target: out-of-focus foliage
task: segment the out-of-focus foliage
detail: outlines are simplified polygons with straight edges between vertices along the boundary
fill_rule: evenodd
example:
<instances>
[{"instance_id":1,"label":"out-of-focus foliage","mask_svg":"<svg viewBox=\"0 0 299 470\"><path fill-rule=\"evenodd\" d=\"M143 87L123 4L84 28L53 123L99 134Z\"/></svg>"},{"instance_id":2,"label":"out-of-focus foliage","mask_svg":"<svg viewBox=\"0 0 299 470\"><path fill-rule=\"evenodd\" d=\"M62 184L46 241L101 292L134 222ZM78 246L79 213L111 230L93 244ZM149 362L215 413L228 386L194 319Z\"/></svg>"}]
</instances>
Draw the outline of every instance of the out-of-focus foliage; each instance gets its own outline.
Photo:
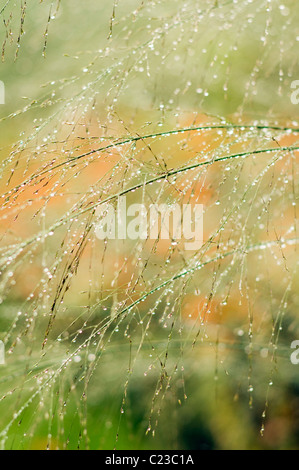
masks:
<instances>
[{"instance_id":1,"label":"out-of-focus foliage","mask_svg":"<svg viewBox=\"0 0 299 470\"><path fill-rule=\"evenodd\" d=\"M118 449L207 449L298 448L299 425L298 404L298 367L290 363L291 341L298 339L298 220L298 105L292 104L292 84L298 77L299 10L294 0L196 0L50 1L3 1L0 7L2 50L1 79L5 84L6 104L0 106L0 190L0 338L6 346L6 367L0 366L0 440L3 448ZM121 194L131 203L204 204L204 246L196 252L187 251L174 240L98 240L95 234L98 209L106 202L116 205Z\"/></svg>"}]
</instances>

